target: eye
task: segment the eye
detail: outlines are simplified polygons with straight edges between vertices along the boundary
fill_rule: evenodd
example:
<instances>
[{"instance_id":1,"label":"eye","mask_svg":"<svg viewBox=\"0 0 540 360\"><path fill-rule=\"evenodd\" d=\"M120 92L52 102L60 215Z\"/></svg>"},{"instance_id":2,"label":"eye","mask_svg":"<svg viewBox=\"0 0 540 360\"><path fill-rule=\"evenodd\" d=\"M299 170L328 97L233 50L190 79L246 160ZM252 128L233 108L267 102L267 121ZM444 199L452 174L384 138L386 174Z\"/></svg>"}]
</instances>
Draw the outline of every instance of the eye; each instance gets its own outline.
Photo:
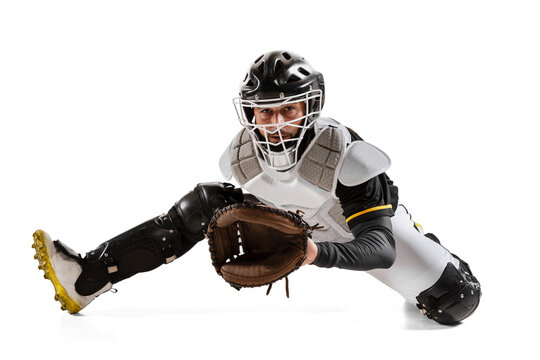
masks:
<instances>
[{"instance_id":1,"label":"eye","mask_svg":"<svg viewBox=\"0 0 540 360\"><path fill-rule=\"evenodd\" d=\"M285 109L285 111L289 112L294 110L296 109L292 106L286 106Z\"/></svg>"}]
</instances>

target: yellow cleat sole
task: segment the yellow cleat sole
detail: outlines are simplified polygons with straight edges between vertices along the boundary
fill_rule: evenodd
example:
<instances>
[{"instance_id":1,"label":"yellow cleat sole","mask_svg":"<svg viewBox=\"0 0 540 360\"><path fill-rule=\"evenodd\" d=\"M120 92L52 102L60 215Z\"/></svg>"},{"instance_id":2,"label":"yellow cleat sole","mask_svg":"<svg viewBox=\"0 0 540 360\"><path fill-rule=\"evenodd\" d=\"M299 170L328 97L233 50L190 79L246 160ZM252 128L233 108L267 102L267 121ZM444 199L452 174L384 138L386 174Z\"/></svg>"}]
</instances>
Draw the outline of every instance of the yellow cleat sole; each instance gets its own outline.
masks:
<instances>
[{"instance_id":1,"label":"yellow cleat sole","mask_svg":"<svg viewBox=\"0 0 540 360\"><path fill-rule=\"evenodd\" d=\"M44 278L50 280L54 286L55 292L54 300L61 302L61 310L66 310L71 314L78 313L82 308L68 296L66 291L62 285L61 285L56 276L46 249L46 238L48 243L52 245L52 241L47 233L41 230L37 230L33 235L33 239L34 241L32 247L35 249L36 253L33 257L39 261L38 269L43 270L44 272Z\"/></svg>"}]
</instances>

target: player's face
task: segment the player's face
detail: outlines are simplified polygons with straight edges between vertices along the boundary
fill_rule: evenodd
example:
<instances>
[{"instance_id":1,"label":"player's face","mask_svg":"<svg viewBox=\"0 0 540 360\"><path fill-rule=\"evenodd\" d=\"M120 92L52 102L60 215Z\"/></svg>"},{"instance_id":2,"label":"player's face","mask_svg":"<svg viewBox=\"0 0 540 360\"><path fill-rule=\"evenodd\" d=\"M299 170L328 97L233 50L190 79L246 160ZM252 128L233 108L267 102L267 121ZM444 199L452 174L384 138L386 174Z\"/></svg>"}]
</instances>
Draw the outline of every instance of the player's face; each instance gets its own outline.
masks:
<instances>
[{"instance_id":1,"label":"player's face","mask_svg":"<svg viewBox=\"0 0 540 360\"><path fill-rule=\"evenodd\" d=\"M303 102L290 103L275 107L267 107L269 108L260 107L254 108L255 118L255 123L258 125L265 125L264 129L262 128L258 128L259 133L263 136L266 128L268 139L271 143L278 143L282 139L285 140L293 138L297 135L300 129L293 125L301 125L305 111L305 103ZM279 132L270 133L278 129L281 134L281 139L278 133ZM289 122L287 125L283 126L283 124ZM297 122L293 120L298 119Z\"/></svg>"}]
</instances>

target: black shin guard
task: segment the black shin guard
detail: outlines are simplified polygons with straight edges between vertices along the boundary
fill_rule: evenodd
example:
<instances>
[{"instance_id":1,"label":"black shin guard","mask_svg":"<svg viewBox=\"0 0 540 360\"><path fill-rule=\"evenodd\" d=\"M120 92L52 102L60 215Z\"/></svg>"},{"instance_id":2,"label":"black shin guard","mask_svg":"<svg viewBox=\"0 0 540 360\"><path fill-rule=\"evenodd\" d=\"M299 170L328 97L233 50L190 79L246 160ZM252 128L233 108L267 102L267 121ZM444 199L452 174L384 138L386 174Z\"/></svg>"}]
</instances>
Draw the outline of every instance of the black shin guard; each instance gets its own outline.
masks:
<instances>
[{"instance_id":1,"label":"black shin guard","mask_svg":"<svg viewBox=\"0 0 540 360\"><path fill-rule=\"evenodd\" d=\"M89 295L96 292L109 282L116 283L141 272L147 272L172 261L186 253L199 241L203 239L207 225L215 210L237 201L242 201L242 191L229 184L217 183L204 183L199 185L176 203L167 213L145 222L129 230L102 244L94 250L87 253L85 258L81 260L83 270L76 282L75 289L80 295Z\"/></svg>"},{"instance_id":2,"label":"black shin guard","mask_svg":"<svg viewBox=\"0 0 540 360\"><path fill-rule=\"evenodd\" d=\"M184 237L181 232L173 223L169 214L164 214L141 224L130 230L102 244L94 250L87 253L83 270L75 285L78 292L82 295L92 294L108 282L116 283L138 273L152 270L162 265L170 262L184 254L196 244Z\"/></svg>"}]
</instances>

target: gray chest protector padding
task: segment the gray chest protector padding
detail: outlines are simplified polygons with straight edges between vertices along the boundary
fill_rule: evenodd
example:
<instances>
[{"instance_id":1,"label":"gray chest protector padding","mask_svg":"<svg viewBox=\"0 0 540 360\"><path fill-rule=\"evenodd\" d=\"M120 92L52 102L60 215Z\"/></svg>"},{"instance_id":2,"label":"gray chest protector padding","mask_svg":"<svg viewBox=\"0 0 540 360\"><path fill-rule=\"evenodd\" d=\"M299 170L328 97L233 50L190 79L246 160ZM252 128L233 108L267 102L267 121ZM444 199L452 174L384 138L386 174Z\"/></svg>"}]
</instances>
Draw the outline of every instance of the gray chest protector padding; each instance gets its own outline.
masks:
<instances>
[{"instance_id":1,"label":"gray chest protector padding","mask_svg":"<svg viewBox=\"0 0 540 360\"><path fill-rule=\"evenodd\" d=\"M390 158L384 152L373 145L363 141L355 141L349 144L346 149L344 145L345 139L340 129L330 126L321 130L303 155L299 164L298 175L317 187L330 192L335 192L336 179L346 186L356 186L386 171L391 165ZM263 172L254 146L251 137L245 128L234 139L229 152L225 152L226 157L220 160L220 165L225 176L230 175L226 158L230 158L230 171L241 186Z\"/></svg>"},{"instance_id":2,"label":"gray chest protector padding","mask_svg":"<svg viewBox=\"0 0 540 360\"><path fill-rule=\"evenodd\" d=\"M344 146L341 132L337 128L329 127L321 132L315 139L315 141L304 155L299 168L298 173L301 177L318 187L327 191L333 191L335 174ZM250 136L244 128L235 138L232 145L230 158L232 174L241 186L243 185L263 171L260 165Z\"/></svg>"},{"instance_id":3,"label":"gray chest protector padding","mask_svg":"<svg viewBox=\"0 0 540 360\"><path fill-rule=\"evenodd\" d=\"M232 172L235 178L241 186L262 172L262 169L259 163L251 138L246 129L244 129L234 138L230 158Z\"/></svg>"},{"instance_id":4,"label":"gray chest protector padding","mask_svg":"<svg viewBox=\"0 0 540 360\"><path fill-rule=\"evenodd\" d=\"M333 191L335 172L342 154L343 148L343 139L340 130L331 126L325 129L316 137L315 142L306 153L298 171L299 175L311 183L327 191Z\"/></svg>"},{"instance_id":5,"label":"gray chest protector padding","mask_svg":"<svg viewBox=\"0 0 540 360\"><path fill-rule=\"evenodd\" d=\"M328 212L329 216L333 218L342 228L345 231L350 233L351 232L349 227L343 214L344 212L342 207L339 201L338 201L330 208Z\"/></svg>"}]
</instances>

